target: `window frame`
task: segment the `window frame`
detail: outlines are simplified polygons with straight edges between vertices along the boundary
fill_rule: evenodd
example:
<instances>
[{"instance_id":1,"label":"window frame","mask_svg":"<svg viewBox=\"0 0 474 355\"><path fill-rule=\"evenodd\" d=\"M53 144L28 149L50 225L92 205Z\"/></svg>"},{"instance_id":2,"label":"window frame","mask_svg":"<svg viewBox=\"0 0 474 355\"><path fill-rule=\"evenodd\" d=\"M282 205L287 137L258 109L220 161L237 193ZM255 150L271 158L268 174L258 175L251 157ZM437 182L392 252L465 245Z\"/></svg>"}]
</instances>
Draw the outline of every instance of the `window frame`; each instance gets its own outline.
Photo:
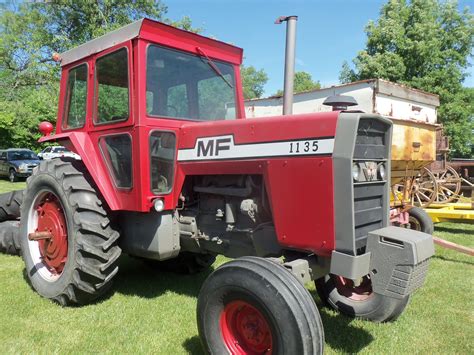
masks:
<instances>
[{"instance_id":1,"label":"window frame","mask_svg":"<svg viewBox=\"0 0 474 355\"><path fill-rule=\"evenodd\" d=\"M63 106L63 110L61 126L61 131L68 131L81 129L85 127L87 122L88 113L89 107L88 102L89 94L90 70L89 72L90 67L89 63L86 61L78 64L68 69L66 83L66 88L64 98ZM75 69L83 65L87 66L86 67L87 72L86 85L86 89L85 112L85 117L82 126L74 127L67 127L67 123L69 120L69 112L68 97L70 93L69 90L69 85L70 72Z\"/></svg>"},{"instance_id":2,"label":"window frame","mask_svg":"<svg viewBox=\"0 0 474 355\"><path fill-rule=\"evenodd\" d=\"M153 129L149 131L148 143L149 167L150 170L149 175L150 182L149 183L149 188L151 192L154 196L165 196L171 194L174 189L174 184L176 176L177 164L178 143L177 139L177 135L175 131L171 130L162 129L156 128L158 129ZM152 186L153 176L152 168L151 163L152 163L151 156L151 137L154 132L169 133L173 134L175 138L175 146L173 160L173 172L171 188L166 192L155 193Z\"/></svg>"},{"instance_id":3,"label":"window frame","mask_svg":"<svg viewBox=\"0 0 474 355\"><path fill-rule=\"evenodd\" d=\"M200 57L197 52L192 52L156 43L150 42L146 44L145 53L145 92L147 92L148 85L147 81L148 65L148 56L149 48L152 46L163 48L167 50L180 53L189 55L197 58L201 58ZM153 115L148 113L146 109L146 97L145 99L145 116L150 119L166 119L182 121L199 122L204 122L227 121L224 116L222 119L212 120L207 120L197 119L178 117L167 116L161 115ZM237 107L238 105L238 98L235 67L232 63L211 57L210 58L213 62L228 65L232 68L233 82L233 89L234 106ZM228 121L240 119L236 108L234 119L228 119ZM199 99L197 96L197 108L199 111ZM196 81L196 89L197 91L198 81ZM186 93L189 101L189 93ZM188 108L189 111L189 105Z\"/></svg>"},{"instance_id":4,"label":"window frame","mask_svg":"<svg viewBox=\"0 0 474 355\"><path fill-rule=\"evenodd\" d=\"M127 191L131 191L134 187L134 168L133 143L133 139L132 135L128 132L117 132L119 133L106 134L99 136L97 142L97 146L98 146L106 166L114 186L118 190ZM130 187L119 187L116 180L112 165L111 167L111 162L107 158L102 148L101 144L101 140L110 137L114 136L129 136L130 140L131 154L131 160L130 164L131 168L131 183Z\"/></svg>"},{"instance_id":5,"label":"window frame","mask_svg":"<svg viewBox=\"0 0 474 355\"><path fill-rule=\"evenodd\" d=\"M126 43L117 48L115 48L110 51L105 53L101 53L101 55L96 57L94 61L94 79L93 83L94 87L93 102L93 106L92 123L94 127L100 126L113 125L120 123L127 122L132 116L132 95L130 61L130 52L129 47ZM127 65L128 99L128 117L119 120L115 120L102 122L98 122L98 109L99 99L98 94L99 90L98 86L97 75L98 70L97 67L97 62L106 57L118 53L122 48L126 50Z\"/></svg>"}]
</instances>

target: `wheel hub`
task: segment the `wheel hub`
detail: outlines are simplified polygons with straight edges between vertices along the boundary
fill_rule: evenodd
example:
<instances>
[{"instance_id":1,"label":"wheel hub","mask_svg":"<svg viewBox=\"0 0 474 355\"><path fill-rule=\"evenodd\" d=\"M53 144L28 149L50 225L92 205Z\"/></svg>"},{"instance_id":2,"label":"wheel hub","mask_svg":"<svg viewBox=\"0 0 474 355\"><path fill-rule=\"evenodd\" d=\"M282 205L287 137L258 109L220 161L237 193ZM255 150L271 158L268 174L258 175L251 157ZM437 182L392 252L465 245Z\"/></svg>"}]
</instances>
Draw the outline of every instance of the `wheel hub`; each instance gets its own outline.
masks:
<instances>
[{"instance_id":1,"label":"wheel hub","mask_svg":"<svg viewBox=\"0 0 474 355\"><path fill-rule=\"evenodd\" d=\"M272 354L272 340L271 331L268 323L260 311L248 303L243 301L234 301L227 304L224 309L221 316L220 323L223 338L225 343L232 354Z\"/></svg>"},{"instance_id":2,"label":"wheel hub","mask_svg":"<svg viewBox=\"0 0 474 355\"><path fill-rule=\"evenodd\" d=\"M38 244L42 260L51 272L58 275L62 273L67 259L68 246L67 237L67 227L64 213L61 205L57 197L53 193L48 193L40 201L36 208L38 219L38 224L35 232L39 233L44 232L49 233L50 237L45 239L38 240Z\"/></svg>"},{"instance_id":3,"label":"wheel hub","mask_svg":"<svg viewBox=\"0 0 474 355\"><path fill-rule=\"evenodd\" d=\"M353 280L345 278L341 276L335 276L335 284L338 292L343 296L355 301L363 301L369 298L373 293L371 281L367 276L363 277L361 281L358 285L354 284Z\"/></svg>"}]
</instances>

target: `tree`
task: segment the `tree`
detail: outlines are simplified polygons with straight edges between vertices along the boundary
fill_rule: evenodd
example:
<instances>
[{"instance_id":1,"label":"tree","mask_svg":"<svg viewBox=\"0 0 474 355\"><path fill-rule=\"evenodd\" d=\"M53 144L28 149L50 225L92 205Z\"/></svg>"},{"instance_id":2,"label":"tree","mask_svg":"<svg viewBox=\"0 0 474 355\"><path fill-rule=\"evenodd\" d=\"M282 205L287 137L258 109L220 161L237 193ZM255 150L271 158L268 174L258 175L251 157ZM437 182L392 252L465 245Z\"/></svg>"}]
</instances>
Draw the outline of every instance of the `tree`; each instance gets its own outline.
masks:
<instances>
[{"instance_id":1,"label":"tree","mask_svg":"<svg viewBox=\"0 0 474 355\"><path fill-rule=\"evenodd\" d=\"M162 21L184 29L199 32L200 30L192 27L191 20L187 17L175 22L165 18L167 7L160 0L150 1L140 0L131 2L120 0L84 1L55 0L46 2L21 2L18 6L14 1L0 6L0 148L11 146L36 147L38 137L37 124L44 119L55 123L57 106L60 66L52 60L52 53L62 52L143 17L148 17Z\"/></svg>"},{"instance_id":2,"label":"tree","mask_svg":"<svg viewBox=\"0 0 474 355\"><path fill-rule=\"evenodd\" d=\"M312 90L318 89L322 88L319 81L313 81L311 74L308 73L303 71L299 71L301 72L296 72L294 78L294 93L299 93ZM282 96L283 94L283 90L278 90L275 96Z\"/></svg>"},{"instance_id":3,"label":"tree","mask_svg":"<svg viewBox=\"0 0 474 355\"><path fill-rule=\"evenodd\" d=\"M241 65L241 71L242 81L244 96L245 99L249 99L260 98L264 91L264 85L268 82L268 77L263 69L258 70L252 66L247 66Z\"/></svg>"},{"instance_id":4,"label":"tree","mask_svg":"<svg viewBox=\"0 0 474 355\"><path fill-rule=\"evenodd\" d=\"M376 22L370 21L366 27L367 41L366 49L359 52L353 61L354 69L347 63L343 64L340 79L342 83L371 78L381 78L400 83L440 95L439 121L444 124L446 132L450 138L453 154L457 156L469 156L471 152L472 132L474 128L472 105L469 101L472 97L472 92L462 86L467 74L468 62L474 42L474 17L467 8L460 12L455 1L441 2L434 0L391 0L382 7L379 18Z\"/></svg>"}]
</instances>

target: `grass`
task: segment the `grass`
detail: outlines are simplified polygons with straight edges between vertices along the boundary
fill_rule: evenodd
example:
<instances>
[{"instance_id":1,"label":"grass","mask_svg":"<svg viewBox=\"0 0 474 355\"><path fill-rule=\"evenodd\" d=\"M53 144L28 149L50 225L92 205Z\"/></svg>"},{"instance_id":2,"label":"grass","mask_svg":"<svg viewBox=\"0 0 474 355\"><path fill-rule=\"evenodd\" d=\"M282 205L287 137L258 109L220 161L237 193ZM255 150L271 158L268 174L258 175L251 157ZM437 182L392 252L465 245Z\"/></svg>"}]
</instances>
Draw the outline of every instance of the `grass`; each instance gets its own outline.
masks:
<instances>
[{"instance_id":1,"label":"grass","mask_svg":"<svg viewBox=\"0 0 474 355\"><path fill-rule=\"evenodd\" d=\"M39 296L32 291L25 279L23 262L19 257L0 255L0 353L119 353L198 354L202 352L197 332L195 312L197 295L207 273L196 276L179 276L168 273L156 273L146 267L139 261L123 256L120 262L120 270L112 291L97 303L85 307L63 308ZM427 280L423 288L416 292L404 313L395 323L377 324L348 318L326 308L320 308L325 330L327 353L400 353L444 354L448 353L473 354L474 314L474 261L472 257L436 247L436 255L432 260ZM474 248L474 224L442 223L436 226L435 235ZM0 180L0 192L25 186L20 183L14 185ZM312 286L308 285L319 307L320 303ZM215 266L222 264L227 260L220 256Z\"/></svg>"}]
</instances>

